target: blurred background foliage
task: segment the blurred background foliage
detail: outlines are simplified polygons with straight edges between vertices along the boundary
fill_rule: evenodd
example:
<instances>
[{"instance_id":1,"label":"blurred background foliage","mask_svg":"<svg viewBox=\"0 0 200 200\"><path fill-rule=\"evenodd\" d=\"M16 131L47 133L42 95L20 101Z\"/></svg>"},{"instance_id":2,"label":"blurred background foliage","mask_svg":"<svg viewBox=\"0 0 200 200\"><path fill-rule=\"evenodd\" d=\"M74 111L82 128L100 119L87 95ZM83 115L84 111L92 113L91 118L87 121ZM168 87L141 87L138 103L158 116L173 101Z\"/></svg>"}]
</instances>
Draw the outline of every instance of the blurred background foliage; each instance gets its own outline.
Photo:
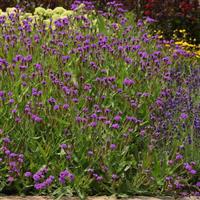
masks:
<instances>
[{"instance_id":1,"label":"blurred background foliage","mask_svg":"<svg viewBox=\"0 0 200 200\"><path fill-rule=\"evenodd\" d=\"M187 35L185 39L189 42L196 44L200 44L200 0L172 0L168 1L164 0L115 0L116 3L122 3L125 9L132 11L137 15L137 19L143 16L150 16L158 21L152 25L152 30L160 30L163 34L164 38L171 39L175 30L186 30ZM6 10L7 7L12 7L18 5L23 8L27 11L32 11L39 6L47 8L54 8L60 6L65 7L63 8L69 9L74 0L30 0L32 1L26 0L0 0L0 6L2 10ZM106 3L111 2L108 0L90 0L95 5L96 9L105 10L106 8ZM80 0L80 2L85 2L82 0Z\"/></svg>"}]
</instances>

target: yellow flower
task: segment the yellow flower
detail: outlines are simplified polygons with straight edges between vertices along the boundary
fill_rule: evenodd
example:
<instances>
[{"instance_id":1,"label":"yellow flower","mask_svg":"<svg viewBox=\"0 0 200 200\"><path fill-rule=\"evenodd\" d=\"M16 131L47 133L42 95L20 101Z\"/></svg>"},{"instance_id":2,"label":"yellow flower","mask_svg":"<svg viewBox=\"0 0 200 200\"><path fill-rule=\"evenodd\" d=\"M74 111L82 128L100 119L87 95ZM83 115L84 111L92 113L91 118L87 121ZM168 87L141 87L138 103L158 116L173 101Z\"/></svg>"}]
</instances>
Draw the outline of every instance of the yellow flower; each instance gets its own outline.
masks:
<instances>
[{"instance_id":1,"label":"yellow flower","mask_svg":"<svg viewBox=\"0 0 200 200\"><path fill-rule=\"evenodd\" d=\"M66 10L62 7L57 7L53 10L53 14L58 14L59 15L63 14Z\"/></svg>"},{"instance_id":2,"label":"yellow flower","mask_svg":"<svg viewBox=\"0 0 200 200\"><path fill-rule=\"evenodd\" d=\"M51 25L50 24L50 19L47 19L43 21L47 26ZM47 27L47 28L48 28L48 27Z\"/></svg>"},{"instance_id":3,"label":"yellow flower","mask_svg":"<svg viewBox=\"0 0 200 200\"><path fill-rule=\"evenodd\" d=\"M52 18L53 20L54 21L60 18L60 15L58 14L53 14Z\"/></svg>"},{"instance_id":4,"label":"yellow flower","mask_svg":"<svg viewBox=\"0 0 200 200\"><path fill-rule=\"evenodd\" d=\"M24 15L25 19L27 17L32 17L33 16L32 13L25 13Z\"/></svg>"},{"instance_id":5,"label":"yellow flower","mask_svg":"<svg viewBox=\"0 0 200 200\"><path fill-rule=\"evenodd\" d=\"M0 15L0 16L4 16L7 17L8 16L6 12L2 12Z\"/></svg>"},{"instance_id":6,"label":"yellow flower","mask_svg":"<svg viewBox=\"0 0 200 200\"><path fill-rule=\"evenodd\" d=\"M47 9L46 12L46 16L48 17L52 17L53 13L53 10L51 9Z\"/></svg>"},{"instance_id":7,"label":"yellow flower","mask_svg":"<svg viewBox=\"0 0 200 200\"><path fill-rule=\"evenodd\" d=\"M180 45L184 44L183 43L183 41L178 41L176 42L175 43L175 44Z\"/></svg>"},{"instance_id":8,"label":"yellow flower","mask_svg":"<svg viewBox=\"0 0 200 200\"><path fill-rule=\"evenodd\" d=\"M13 7L9 7L6 9L6 13L11 14L11 13L15 13L15 12L17 9Z\"/></svg>"},{"instance_id":9,"label":"yellow flower","mask_svg":"<svg viewBox=\"0 0 200 200\"><path fill-rule=\"evenodd\" d=\"M200 50L199 50L194 53L200 56Z\"/></svg>"},{"instance_id":10,"label":"yellow flower","mask_svg":"<svg viewBox=\"0 0 200 200\"><path fill-rule=\"evenodd\" d=\"M35 10L34 15L45 16L47 11L43 8L42 7L39 7L35 8Z\"/></svg>"},{"instance_id":11,"label":"yellow flower","mask_svg":"<svg viewBox=\"0 0 200 200\"><path fill-rule=\"evenodd\" d=\"M74 11L68 10L67 9L64 13L63 12L61 16L69 16L74 14Z\"/></svg>"},{"instance_id":12,"label":"yellow flower","mask_svg":"<svg viewBox=\"0 0 200 200\"><path fill-rule=\"evenodd\" d=\"M187 31L184 29L178 31L181 33L185 33Z\"/></svg>"}]
</instances>

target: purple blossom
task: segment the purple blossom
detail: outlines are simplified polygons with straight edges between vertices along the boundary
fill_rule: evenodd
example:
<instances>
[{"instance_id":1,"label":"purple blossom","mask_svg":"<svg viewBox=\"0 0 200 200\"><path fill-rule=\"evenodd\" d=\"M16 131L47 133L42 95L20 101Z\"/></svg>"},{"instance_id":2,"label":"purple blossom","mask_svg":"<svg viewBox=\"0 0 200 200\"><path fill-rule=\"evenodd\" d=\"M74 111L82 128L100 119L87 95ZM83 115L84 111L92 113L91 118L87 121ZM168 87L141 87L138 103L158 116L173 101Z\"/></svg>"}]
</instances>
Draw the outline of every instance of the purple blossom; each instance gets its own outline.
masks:
<instances>
[{"instance_id":1,"label":"purple blossom","mask_svg":"<svg viewBox=\"0 0 200 200\"><path fill-rule=\"evenodd\" d=\"M33 177L34 181L38 182L41 178L42 177L38 174L34 174Z\"/></svg>"},{"instance_id":2,"label":"purple blossom","mask_svg":"<svg viewBox=\"0 0 200 200\"><path fill-rule=\"evenodd\" d=\"M176 155L176 160L180 160L183 159L183 155L182 155L178 153Z\"/></svg>"},{"instance_id":3,"label":"purple blossom","mask_svg":"<svg viewBox=\"0 0 200 200\"><path fill-rule=\"evenodd\" d=\"M61 144L60 146L62 149L66 149L67 148L67 144Z\"/></svg>"},{"instance_id":4,"label":"purple blossom","mask_svg":"<svg viewBox=\"0 0 200 200\"><path fill-rule=\"evenodd\" d=\"M135 83L134 80L127 78L125 78L123 82L124 85L127 86L131 86Z\"/></svg>"},{"instance_id":5,"label":"purple blossom","mask_svg":"<svg viewBox=\"0 0 200 200\"><path fill-rule=\"evenodd\" d=\"M121 120L121 116L118 115L114 117L115 122L116 121L120 121Z\"/></svg>"},{"instance_id":6,"label":"purple blossom","mask_svg":"<svg viewBox=\"0 0 200 200\"><path fill-rule=\"evenodd\" d=\"M63 170L65 171L61 171L59 176L59 180L61 184L65 184L67 180L68 177L68 180L72 182L73 180L74 182L74 177L75 179L74 175L67 170Z\"/></svg>"},{"instance_id":7,"label":"purple blossom","mask_svg":"<svg viewBox=\"0 0 200 200\"><path fill-rule=\"evenodd\" d=\"M4 96L5 92L4 91L0 91L0 97L2 98Z\"/></svg>"},{"instance_id":8,"label":"purple blossom","mask_svg":"<svg viewBox=\"0 0 200 200\"><path fill-rule=\"evenodd\" d=\"M114 174L112 174L112 180L117 180L119 178L118 175Z\"/></svg>"},{"instance_id":9,"label":"purple blossom","mask_svg":"<svg viewBox=\"0 0 200 200\"><path fill-rule=\"evenodd\" d=\"M10 176L7 178L7 180L10 184L11 183L15 180L14 177Z\"/></svg>"},{"instance_id":10,"label":"purple blossom","mask_svg":"<svg viewBox=\"0 0 200 200\"><path fill-rule=\"evenodd\" d=\"M117 148L117 145L115 144L111 144L110 147L111 150L113 150Z\"/></svg>"},{"instance_id":11,"label":"purple blossom","mask_svg":"<svg viewBox=\"0 0 200 200\"><path fill-rule=\"evenodd\" d=\"M189 116L185 113L181 113L180 118L183 119L187 119L188 117Z\"/></svg>"},{"instance_id":12,"label":"purple blossom","mask_svg":"<svg viewBox=\"0 0 200 200\"><path fill-rule=\"evenodd\" d=\"M193 169L187 172L191 173L190 174L194 175L198 172L197 171Z\"/></svg>"},{"instance_id":13,"label":"purple blossom","mask_svg":"<svg viewBox=\"0 0 200 200\"><path fill-rule=\"evenodd\" d=\"M114 125L113 123L111 127L114 129L119 129L120 128L119 124L115 123Z\"/></svg>"},{"instance_id":14,"label":"purple blossom","mask_svg":"<svg viewBox=\"0 0 200 200\"><path fill-rule=\"evenodd\" d=\"M88 154L89 156L93 156L94 154L94 152L90 150L89 149Z\"/></svg>"},{"instance_id":15,"label":"purple blossom","mask_svg":"<svg viewBox=\"0 0 200 200\"><path fill-rule=\"evenodd\" d=\"M53 109L57 111L58 109L59 111L59 105L54 105Z\"/></svg>"},{"instance_id":16,"label":"purple blossom","mask_svg":"<svg viewBox=\"0 0 200 200\"><path fill-rule=\"evenodd\" d=\"M200 181L196 183L196 186L200 188Z\"/></svg>"},{"instance_id":17,"label":"purple blossom","mask_svg":"<svg viewBox=\"0 0 200 200\"><path fill-rule=\"evenodd\" d=\"M32 173L30 172L25 172L24 176L27 177L32 177Z\"/></svg>"}]
</instances>

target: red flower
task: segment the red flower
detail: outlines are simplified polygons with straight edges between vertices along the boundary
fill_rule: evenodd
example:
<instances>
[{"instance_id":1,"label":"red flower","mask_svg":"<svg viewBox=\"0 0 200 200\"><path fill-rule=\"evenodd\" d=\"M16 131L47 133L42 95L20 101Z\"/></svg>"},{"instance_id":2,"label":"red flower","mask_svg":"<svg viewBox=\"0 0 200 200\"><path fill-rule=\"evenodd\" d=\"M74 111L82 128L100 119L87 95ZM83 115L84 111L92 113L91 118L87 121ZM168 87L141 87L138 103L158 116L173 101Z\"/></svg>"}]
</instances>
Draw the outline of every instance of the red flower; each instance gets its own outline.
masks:
<instances>
[{"instance_id":1,"label":"red flower","mask_svg":"<svg viewBox=\"0 0 200 200\"><path fill-rule=\"evenodd\" d=\"M148 10L144 12L144 15L149 16L153 13L149 10Z\"/></svg>"},{"instance_id":2,"label":"red flower","mask_svg":"<svg viewBox=\"0 0 200 200\"><path fill-rule=\"evenodd\" d=\"M189 3L183 2L181 2L179 6L182 12L186 13L185 14L190 11L193 7L193 5Z\"/></svg>"},{"instance_id":3,"label":"red flower","mask_svg":"<svg viewBox=\"0 0 200 200\"><path fill-rule=\"evenodd\" d=\"M152 0L147 0L148 3L154 3L156 1Z\"/></svg>"},{"instance_id":4,"label":"red flower","mask_svg":"<svg viewBox=\"0 0 200 200\"><path fill-rule=\"evenodd\" d=\"M145 5L145 8L148 9L152 9L153 7L153 5L149 3Z\"/></svg>"}]
</instances>

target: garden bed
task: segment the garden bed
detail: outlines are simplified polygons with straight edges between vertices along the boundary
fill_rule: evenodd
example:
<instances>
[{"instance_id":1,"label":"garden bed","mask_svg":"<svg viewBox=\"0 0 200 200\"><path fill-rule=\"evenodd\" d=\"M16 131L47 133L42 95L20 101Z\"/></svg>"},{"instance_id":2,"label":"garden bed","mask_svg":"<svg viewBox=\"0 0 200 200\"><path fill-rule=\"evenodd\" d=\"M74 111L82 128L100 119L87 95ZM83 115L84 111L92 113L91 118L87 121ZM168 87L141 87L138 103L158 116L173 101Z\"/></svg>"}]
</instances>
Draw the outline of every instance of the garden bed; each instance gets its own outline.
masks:
<instances>
[{"instance_id":1,"label":"garden bed","mask_svg":"<svg viewBox=\"0 0 200 200\"><path fill-rule=\"evenodd\" d=\"M119 4L109 3L109 12L98 12L82 4L73 10L67 10L61 7L52 9L36 8L34 13L26 13L18 8L10 8L5 12L0 12L0 162L0 192L4 194L43 195L51 195L58 199L64 196L77 196L82 199L95 195L115 195L119 197L140 195L155 196L162 196L169 195L173 197L194 196L200 196L200 158L199 153L200 141L200 73L199 56L197 52L183 48L172 40L165 40L158 34L152 35L148 28L156 21L149 17L136 21L133 13L124 11Z\"/></svg>"}]
</instances>

